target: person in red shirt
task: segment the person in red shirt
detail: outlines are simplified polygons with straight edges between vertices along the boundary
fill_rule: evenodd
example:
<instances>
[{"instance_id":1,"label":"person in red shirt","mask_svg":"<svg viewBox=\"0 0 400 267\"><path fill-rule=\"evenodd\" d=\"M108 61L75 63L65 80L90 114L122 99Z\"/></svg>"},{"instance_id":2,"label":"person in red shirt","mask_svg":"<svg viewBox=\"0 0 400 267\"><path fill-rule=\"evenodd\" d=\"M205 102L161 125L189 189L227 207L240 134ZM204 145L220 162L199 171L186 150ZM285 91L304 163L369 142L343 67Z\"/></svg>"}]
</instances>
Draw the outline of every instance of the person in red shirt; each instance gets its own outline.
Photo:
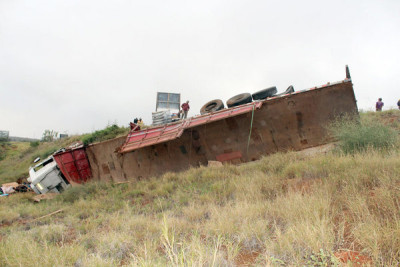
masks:
<instances>
[{"instance_id":1,"label":"person in red shirt","mask_svg":"<svg viewBox=\"0 0 400 267\"><path fill-rule=\"evenodd\" d=\"M186 101L186 102L181 105L181 106L183 113L183 119L186 119L187 117L188 112L190 108L189 103L189 101Z\"/></svg>"}]
</instances>

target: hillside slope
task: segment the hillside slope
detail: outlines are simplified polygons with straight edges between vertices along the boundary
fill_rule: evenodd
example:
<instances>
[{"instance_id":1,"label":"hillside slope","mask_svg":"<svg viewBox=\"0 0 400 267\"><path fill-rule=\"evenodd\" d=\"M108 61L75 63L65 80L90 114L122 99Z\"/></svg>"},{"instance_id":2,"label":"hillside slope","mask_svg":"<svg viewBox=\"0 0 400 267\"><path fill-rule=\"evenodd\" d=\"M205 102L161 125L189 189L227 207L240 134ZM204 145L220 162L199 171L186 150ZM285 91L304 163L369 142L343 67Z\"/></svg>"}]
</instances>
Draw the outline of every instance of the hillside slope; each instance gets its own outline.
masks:
<instances>
[{"instance_id":1,"label":"hillside slope","mask_svg":"<svg viewBox=\"0 0 400 267\"><path fill-rule=\"evenodd\" d=\"M116 185L96 183L70 189L54 199L35 204L30 201L30 194L17 194L0 200L0 266L113 266L117 265L148 266L211 266L285 265L294 266L329 266L352 260L354 264L389 266L398 266L400 262L400 154L398 145L382 149L368 148L364 151L346 154L336 151L319 154L310 154L294 152L280 153L265 157L258 161L238 166L202 167L179 173L168 173L160 177L136 182ZM396 131L400 129L400 111L361 114L363 119L380 120ZM60 212L41 218L56 211Z\"/></svg>"},{"instance_id":2,"label":"hillside slope","mask_svg":"<svg viewBox=\"0 0 400 267\"><path fill-rule=\"evenodd\" d=\"M87 144L101 141L128 134L128 128L120 127L116 125L111 125L102 130L96 131L92 133L79 136L73 136L63 139L56 140L52 142L0 142L0 184L8 182L13 182L20 178L24 178L28 177L29 166L33 166L33 161L38 157L45 160L45 158L61 148L65 148L74 143L78 142L82 142Z\"/></svg>"}]
</instances>

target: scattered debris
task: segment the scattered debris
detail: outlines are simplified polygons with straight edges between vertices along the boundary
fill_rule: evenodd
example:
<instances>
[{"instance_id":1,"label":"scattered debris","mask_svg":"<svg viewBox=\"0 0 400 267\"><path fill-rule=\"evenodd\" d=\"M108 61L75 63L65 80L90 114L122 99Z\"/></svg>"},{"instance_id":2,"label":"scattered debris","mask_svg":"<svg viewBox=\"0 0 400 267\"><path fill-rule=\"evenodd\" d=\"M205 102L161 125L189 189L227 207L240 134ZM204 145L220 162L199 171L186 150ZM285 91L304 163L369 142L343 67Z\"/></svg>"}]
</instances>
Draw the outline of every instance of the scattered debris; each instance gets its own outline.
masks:
<instances>
[{"instance_id":1,"label":"scattered debris","mask_svg":"<svg viewBox=\"0 0 400 267\"><path fill-rule=\"evenodd\" d=\"M61 212L65 210L64 209L60 209L60 210L55 211L51 213L37 218L30 221L28 222L33 222L49 216L52 216L53 215Z\"/></svg>"},{"instance_id":2,"label":"scattered debris","mask_svg":"<svg viewBox=\"0 0 400 267\"><path fill-rule=\"evenodd\" d=\"M81 141L76 141L67 147L69 148L67 149L72 149L77 148L81 146L83 146L83 142Z\"/></svg>"},{"instance_id":3,"label":"scattered debris","mask_svg":"<svg viewBox=\"0 0 400 267\"><path fill-rule=\"evenodd\" d=\"M10 194L15 193L15 189L19 184L15 182L10 182L12 183L6 183L1 186L0 191L0 195L3 196L8 196Z\"/></svg>"},{"instance_id":4,"label":"scattered debris","mask_svg":"<svg viewBox=\"0 0 400 267\"><path fill-rule=\"evenodd\" d=\"M11 183L6 183L2 184L2 187L16 187L20 185L16 182L9 182Z\"/></svg>"},{"instance_id":5,"label":"scattered debris","mask_svg":"<svg viewBox=\"0 0 400 267\"><path fill-rule=\"evenodd\" d=\"M208 161L208 166L211 167L218 167L223 166L222 162L218 161Z\"/></svg>"},{"instance_id":6,"label":"scattered debris","mask_svg":"<svg viewBox=\"0 0 400 267\"><path fill-rule=\"evenodd\" d=\"M32 200L35 202L40 202L42 200L48 200L52 199L59 194L55 193L47 193L45 194L39 194L32 197Z\"/></svg>"},{"instance_id":7,"label":"scattered debris","mask_svg":"<svg viewBox=\"0 0 400 267\"><path fill-rule=\"evenodd\" d=\"M32 191L32 190L29 183L23 181L24 179L22 178L20 178L16 181L18 182L13 182L2 184L2 186L0 188L0 196L8 196L9 194L18 193L23 193L27 192Z\"/></svg>"},{"instance_id":8,"label":"scattered debris","mask_svg":"<svg viewBox=\"0 0 400 267\"><path fill-rule=\"evenodd\" d=\"M7 183L3 184L1 188L0 187L0 192L2 195L6 195L11 194L15 192L15 186L16 188L19 184L15 182L11 182L13 183Z\"/></svg>"}]
</instances>

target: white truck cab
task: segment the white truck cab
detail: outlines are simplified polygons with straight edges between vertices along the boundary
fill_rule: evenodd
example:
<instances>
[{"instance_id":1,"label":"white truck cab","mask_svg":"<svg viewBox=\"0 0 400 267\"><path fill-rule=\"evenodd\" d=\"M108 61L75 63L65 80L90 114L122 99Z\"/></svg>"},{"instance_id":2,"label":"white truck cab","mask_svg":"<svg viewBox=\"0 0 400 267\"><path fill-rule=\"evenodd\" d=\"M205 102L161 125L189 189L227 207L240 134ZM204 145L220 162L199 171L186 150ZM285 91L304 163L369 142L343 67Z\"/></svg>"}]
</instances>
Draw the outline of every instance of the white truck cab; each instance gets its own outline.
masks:
<instances>
[{"instance_id":1,"label":"white truck cab","mask_svg":"<svg viewBox=\"0 0 400 267\"><path fill-rule=\"evenodd\" d=\"M66 189L70 186L69 182L67 180L59 169L56 162L53 157L54 156L49 156L49 157L29 169L29 176L28 180L31 184L31 188L38 194L44 194L50 192L55 193L59 193Z\"/></svg>"}]
</instances>

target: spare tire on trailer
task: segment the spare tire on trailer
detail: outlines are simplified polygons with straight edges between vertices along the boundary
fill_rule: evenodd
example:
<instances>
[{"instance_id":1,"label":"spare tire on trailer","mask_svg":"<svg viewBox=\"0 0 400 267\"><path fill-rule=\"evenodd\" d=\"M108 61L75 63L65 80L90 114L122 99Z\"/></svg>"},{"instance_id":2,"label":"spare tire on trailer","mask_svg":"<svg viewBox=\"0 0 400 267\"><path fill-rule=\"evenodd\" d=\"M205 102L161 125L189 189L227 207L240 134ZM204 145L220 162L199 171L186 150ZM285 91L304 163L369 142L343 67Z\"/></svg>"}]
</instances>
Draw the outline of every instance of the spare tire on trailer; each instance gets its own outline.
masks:
<instances>
[{"instance_id":1,"label":"spare tire on trailer","mask_svg":"<svg viewBox=\"0 0 400 267\"><path fill-rule=\"evenodd\" d=\"M201 115L208 113L213 112L224 109L224 105L223 101L219 99L215 99L215 100L210 101L203 105L203 106L200 110Z\"/></svg>"},{"instance_id":2,"label":"spare tire on trailer","mask_svg":"<svg viewBox=\"0 0 400 267\"><path fill-rule=\"evenodd\" d=\"M244 104L253 102L252 101L252 97L250 93L244 93L235 96L231 98L227 101L227 106L230 107L238 106Z\"/></svg>"},{"instance_id":3,"label":"spare tire on trailer","mask_svg":"<svg viewBox=\"0 0 400 267\"><path fill-rule=\"evenodd\" d=\"M267 88L256 92L252 94L253 99L256 100L260 100L264 99L268 97L271 97L277 93L277 89L274 85L273 87Z\"/></svg>"},{"instance_id":4,"label":"spare tire on trailer","mask_svg":"<svg viewBox=\"0 0 400 267\"><path fill-rule=\"evenodd\" d=\"M274 96L280 96L293 93L294 92L294 88L291 84L285 91Z\"/></svg>"}]
</instances>

